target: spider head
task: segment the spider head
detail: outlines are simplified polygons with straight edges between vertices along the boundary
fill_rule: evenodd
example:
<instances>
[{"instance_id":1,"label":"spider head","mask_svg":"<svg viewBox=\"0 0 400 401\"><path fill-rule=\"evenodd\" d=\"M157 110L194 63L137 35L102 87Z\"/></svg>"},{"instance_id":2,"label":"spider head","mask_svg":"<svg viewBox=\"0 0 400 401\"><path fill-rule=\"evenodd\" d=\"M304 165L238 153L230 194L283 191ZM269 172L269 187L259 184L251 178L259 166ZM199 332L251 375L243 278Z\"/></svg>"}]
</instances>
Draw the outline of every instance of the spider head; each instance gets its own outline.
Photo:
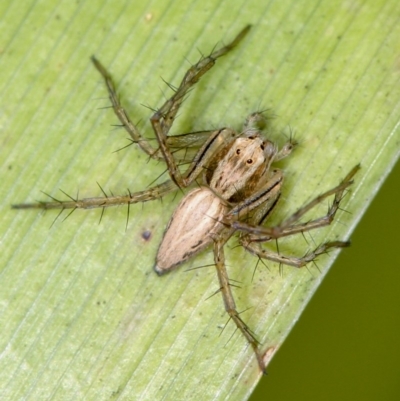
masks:
<instances>
[{"instance_id":1,"label":"spider head","mask_svg":"<svg viewBox=\"0 0 400 401\"><path fill-rule=\"evenodd\" d=\"M249 181L257 181L257 177L263 175L272 162L277 150L275 146L272 142L263 140L258 131L248 129L243 134L231 143L229 149L225 155L219 162L213 173L210 186L215 192L221 195L224 199L228 199L234 194L246 187Z\"/></svg>"}]
</instances>

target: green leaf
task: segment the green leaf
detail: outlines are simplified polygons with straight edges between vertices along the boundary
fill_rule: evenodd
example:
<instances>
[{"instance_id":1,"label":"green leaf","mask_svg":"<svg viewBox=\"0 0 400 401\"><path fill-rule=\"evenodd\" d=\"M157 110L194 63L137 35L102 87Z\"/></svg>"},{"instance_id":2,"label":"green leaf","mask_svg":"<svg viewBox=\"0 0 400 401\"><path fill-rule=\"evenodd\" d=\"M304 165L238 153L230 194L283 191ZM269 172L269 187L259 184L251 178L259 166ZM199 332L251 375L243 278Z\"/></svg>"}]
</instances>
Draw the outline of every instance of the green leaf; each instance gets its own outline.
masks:
<instances>
[{"instance_id":1,"label":"green leaf","mask_svg":"<svg viewBox=\"0 0 400 401\"><path fill-rule=\"evenodd\" d=\"M302 146L281 165L286 174L284 198L273 219L277 223L313 197L337 184L356 163L363 165L342 205L346 209L330 227L312 233L307 242L300 236L280 242L280 251L298 256L327 239L347 239L399 155L400 94L399 75L400 28L398 22L400 7L397 1L333 3L305 1L256 1L162 2L54 2L45 1L20 4L6 0L1 3L0 111L2 184L0 321L2 326L0 370L1 395L9 399L208 399L247 399L261 376L251 350L227 318L219 295L209 298L219 287L213 267L186 272L190 267L212 264L212 252L204 252L177 271L160 278L151 271L158 243L181 194L155 202L131 207L129 225L125 231L126 208L108 209L99 225L100 211L77 211L64 221L65 213L54 222L58 212L12 211L9 205L44 198L41 190L61 198L60 188L73 196L101 196L96 180L107 192L120 193L145 189L164 171L164 166L151 161L134 146L117 153L111 153L127 144L123 131L109 128L118 121L109 108L105 86L88 59L94 53L113 74L125 106L149 138L153 136L147 119L152 113L139 104L157 107L170 93L159 77L177 85L190 63L222 41L226 43L247 23L254 24L250 34L239 47L219 61L190 94L173 129L177 133L227 126L239 129L248 112L268 108L276 115L270 135L279 143L286 141L281 132L294 131ZM281 275L278 266L268 262L268 271L257 260L231 241L226 254L231 278L241 282L235 293L239 310L272 358L332 263L336 252L318 260L318 267L300 270L285 267ZM326 202L311 215L324 215Z\"/></svg>"}]
</instances>

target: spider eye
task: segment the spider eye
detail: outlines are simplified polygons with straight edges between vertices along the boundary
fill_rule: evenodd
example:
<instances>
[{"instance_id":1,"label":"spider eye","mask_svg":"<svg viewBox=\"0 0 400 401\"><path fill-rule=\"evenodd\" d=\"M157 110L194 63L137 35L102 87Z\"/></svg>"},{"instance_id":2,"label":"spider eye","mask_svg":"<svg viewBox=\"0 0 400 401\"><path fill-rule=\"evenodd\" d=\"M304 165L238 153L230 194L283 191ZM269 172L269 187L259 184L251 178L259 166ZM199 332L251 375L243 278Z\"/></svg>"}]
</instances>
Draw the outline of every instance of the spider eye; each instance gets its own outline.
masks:
<instances>
[{"instance_id":1,"label":"spider eye","mask_svg":"<svg viewBox=\"0 0 400 401\"><path fill-rule=\"evenodd\" d=\"M262 143L260 146L263 151L264 149L264 145Z\"/></svg>"},{"instance_id":2,"label":"spider eye","mask_svg":"<svg viewBox=\"0 0 400 401\"><path fill-rule=\"evenodd\" d=\"M248 159L247 162L247 164L252 164L253 162L253 160L252 159Z\"/></svg>"},{"instance_id":3,"label":"spider eye","mask_svg":"<svg viewBox=\"0 0 400 401\"><path fill-rule=\"evenodd\" d=\"M241 153L241 149L238 148L236 151L236 154L239 155Z\"/></svg>"}]
</instances>

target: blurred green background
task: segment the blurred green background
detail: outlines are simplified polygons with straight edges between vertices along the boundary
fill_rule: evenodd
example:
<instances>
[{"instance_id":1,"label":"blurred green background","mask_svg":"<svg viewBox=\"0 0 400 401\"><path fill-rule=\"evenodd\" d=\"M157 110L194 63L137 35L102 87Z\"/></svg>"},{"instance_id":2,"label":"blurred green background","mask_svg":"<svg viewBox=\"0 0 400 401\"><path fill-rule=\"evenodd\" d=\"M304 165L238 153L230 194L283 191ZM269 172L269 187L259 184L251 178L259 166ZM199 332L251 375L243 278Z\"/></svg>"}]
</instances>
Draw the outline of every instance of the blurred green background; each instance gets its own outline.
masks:
<instances>
[{"instance_id":1,"label":"blurred green background","mask_svg":"<svg viewBox=\"0 0 400 401\"><path fill-rule=\"evenodd\" d=\"M302 315L300 319L269 366L269 375L263 378L250 399L251 401L264 400L364 400L400 400L400 343L399 339L400 323L400 258L398 253L400 218L399 195L400 162L395 167L377 195L351 237L352 247L342 252Z\"/></svg>"}]
</instances>

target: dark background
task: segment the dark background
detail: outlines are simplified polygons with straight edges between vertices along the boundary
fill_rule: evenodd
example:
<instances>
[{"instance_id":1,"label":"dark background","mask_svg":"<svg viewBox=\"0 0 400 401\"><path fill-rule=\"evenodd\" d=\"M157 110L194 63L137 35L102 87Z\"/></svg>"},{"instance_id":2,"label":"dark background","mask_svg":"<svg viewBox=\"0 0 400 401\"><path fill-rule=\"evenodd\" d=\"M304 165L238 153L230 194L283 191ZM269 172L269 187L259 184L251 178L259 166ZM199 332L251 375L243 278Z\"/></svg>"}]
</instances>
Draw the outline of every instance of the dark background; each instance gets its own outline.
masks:
<instances>
[{"instance_id":1,"label":"dark background","mask_svg":"<svg viewBox=\"0 0 400 401\"><path fill-rule=\"evenodd\" d=\"M352 247L342 252L309 304L298 322L268 367L268 376L263 378L250 399L251 401L266 400L308 400L364 400L400 400L400 178L400 162L395 167L368 209L351 237Z\"/></svg>"}]
</instances>

